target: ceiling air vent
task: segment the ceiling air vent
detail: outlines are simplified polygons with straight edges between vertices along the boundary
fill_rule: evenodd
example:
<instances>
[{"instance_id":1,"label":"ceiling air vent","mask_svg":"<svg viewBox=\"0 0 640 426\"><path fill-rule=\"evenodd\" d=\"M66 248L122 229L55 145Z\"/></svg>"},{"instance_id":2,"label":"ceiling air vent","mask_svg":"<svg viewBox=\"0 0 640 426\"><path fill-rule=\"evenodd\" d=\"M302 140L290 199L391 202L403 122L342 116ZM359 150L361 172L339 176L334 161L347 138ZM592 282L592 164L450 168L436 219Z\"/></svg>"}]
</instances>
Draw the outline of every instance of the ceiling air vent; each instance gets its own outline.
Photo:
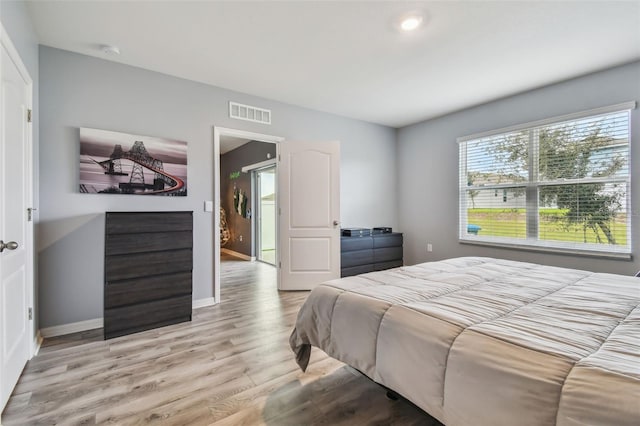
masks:
<instances>
[{"instance_id":1,"label":"ceiling air vent","mask_svg":"<svg viewBox=\"0 0 640 426\"><path fill-rule=\"evenodd\" d=\"M271 112L270 110L242 104L234 102L229 102L229 109L230 117L232 118L249 121L265 124L271 124Z\"/></svg>"}]
</instances>

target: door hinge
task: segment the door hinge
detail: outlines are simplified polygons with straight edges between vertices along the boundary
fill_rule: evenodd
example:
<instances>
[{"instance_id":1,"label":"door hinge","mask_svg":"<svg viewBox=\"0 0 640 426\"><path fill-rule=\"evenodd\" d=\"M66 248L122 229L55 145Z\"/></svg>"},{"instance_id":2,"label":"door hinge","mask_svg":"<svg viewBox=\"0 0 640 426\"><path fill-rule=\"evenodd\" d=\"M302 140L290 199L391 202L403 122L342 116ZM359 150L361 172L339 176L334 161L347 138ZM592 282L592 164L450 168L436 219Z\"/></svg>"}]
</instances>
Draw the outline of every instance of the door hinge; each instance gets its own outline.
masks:
<instances>
[{"instance_id":1,"label":"door hinge","mask_svg":"<svg viewBox=\"0 0 640 426\"><path fill-rule=\"evenodd\" d=\"M29 109L27 111L27 122L30 123L32 122L32 111L33 110Z\"/></svg>"},{"instance_id":2,"label":"door hinge","mask_svg":"<svg viewBox=\"0 0 640 426\"><path fill-rule=\"evenodd\" d=\"M31 320L33 319L33 310L30 306L28 309L28 319Z\"/></svg>"},{"instance_id":3,"label":"door hinge","mask_svg":"<svg viewBox=\"0 0 640 426\"><path fill-rule=\"evenodd\" d=\"M281 268L281 262L279 262L278 267Z\"/></svg>"},{"instance_id":4,"label":"door hinge","mask_svg":"<svg viewBox=\"0 0 640 426\"><path fill-rule=\"evenodd\" d=\"M32 221L33 213L33 211L38 210L35 208L29 208L27 209L28 213L28 221Z\"/></svg>"},{"instance_id":5,"label":"door hinge","mask_svg":"<svg viewBox=\"0 0 640 426\"><path fill-rule=\"evenodd\" d=\"M281 156L279 153L278 158L279 163L281 160Z\"/></svg>"},{"instance_id":6,"label":"door hinge","mask_svg":"<svg viewBox=\"0 0 640 426\"><path fill-rule=\"evenodd\" d=\"M278 215L281 215L281 208L278 208Z\"/></svg>"}]
</instances>

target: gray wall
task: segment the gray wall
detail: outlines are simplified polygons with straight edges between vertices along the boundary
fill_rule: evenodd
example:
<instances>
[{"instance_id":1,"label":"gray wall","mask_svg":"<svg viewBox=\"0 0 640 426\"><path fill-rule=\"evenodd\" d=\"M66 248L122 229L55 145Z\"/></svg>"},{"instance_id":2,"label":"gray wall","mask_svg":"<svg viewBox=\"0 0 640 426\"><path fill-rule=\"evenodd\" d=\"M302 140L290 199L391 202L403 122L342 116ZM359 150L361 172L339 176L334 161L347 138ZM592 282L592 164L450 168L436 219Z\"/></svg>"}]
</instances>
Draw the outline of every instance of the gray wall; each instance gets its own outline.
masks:
<instances>
[{"instance_id":1,"label":"gray wall","mask_svg":"<svg viewBox=\"0 0 640 426\"><path fill-rule=\"evenodd\" d=\"M267 154L270 154L270 158L275 159L276 151L276 144L263 142L251 141L221 156L220 164L221 176L221 185L220 190L221 204L225 209L231 240L223 247L252 257L252 218L244 218L233 209L234 203L234 185L245 193L248 198L247 206L253 214L255 210L252 201L251 173L241 173L242 167L268 160ZM229 175L233 172L240 172L240 176L236 179L230 179ZM241 242L239 236L243 237Z\"/></svg>"},{"instance_id":2,"label":"gray wall","mask_svg":"<svg viewBox=\"0 0 640 426\"><path fill-rule=\"evenodd\" d=\"M39 135L39 100L38 96L39 86L39 68L38 39L29 17L26 3L14 1L0 1L0 20L22 60L33 82L33 111L32 116L34 184L33 189L34 207L38 207L38 199L39 187L38 183ZM37 331L39 327L38 302L37 251L34 255L35 269L34 277L35 283L34 305L35 317L34 326ZM33 218L34 224L38 222L39 211L35 210ZM38 239L38 229L34 226L34 240Z\"/></svg>"},{"instance_id":3,"label":"gray wall","mask_svg":"<svg viewBox=\"0 0 640 426\"><path fill-rule=\"evenodd\" d=\"M213 297L213 214L203 212L203 201L213 199L213 125L284 137L288 140L314 141L341 140L341 222L352 226L397 225L396 210L395 129L297 107L70 52L40 46L41 159L40 170L40 298L41 328L102 317L103 297L104 211L194 210L194 300ZM79 127L89 127L183 140L188 142L188 197L168 197L78 194ZM228 104L230 100L272 109L272 126L228 119Z\"/></svg>"},{"instance_id":4,"label":"gray wall","mask_svg":"<svg viewBox=\"0 0 640 426\"><path fill-rule=\"evenodd\" d=\"M597 271L630 274L640 269L640 173L640 109L636 108L632 113L632 145L631 150L633 230L632 245L635 255L633 261L596 259L588 257L557 255L458 244L458 149L456 138L467 135L546 118L634 100L640 102L640 61L525 93L406 127L398 130L397 153L399 219L401 228L405 233L404 247L406 264L468 255L489 256ZM426 253L427 242L433 243L433 253Z\"/></svg>"}]
</instances>

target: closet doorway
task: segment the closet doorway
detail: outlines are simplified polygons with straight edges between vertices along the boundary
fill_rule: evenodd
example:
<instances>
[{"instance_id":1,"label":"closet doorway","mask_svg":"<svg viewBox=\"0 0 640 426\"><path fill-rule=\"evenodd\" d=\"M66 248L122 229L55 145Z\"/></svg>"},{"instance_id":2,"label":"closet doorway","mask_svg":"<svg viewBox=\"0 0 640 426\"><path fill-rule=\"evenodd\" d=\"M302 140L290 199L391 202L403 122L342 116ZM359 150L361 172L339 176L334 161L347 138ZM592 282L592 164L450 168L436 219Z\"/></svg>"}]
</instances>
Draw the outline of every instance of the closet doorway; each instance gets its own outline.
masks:
<instances>
[{"instance_id":1,"label":"closet doorway","mask_svg":"<svg viewBox=\"0 0 640 426\"><path fill-rule=\"evenodd\" d=\"M276 237L277 233L276 198L276 166L268 166L254 171L254 178L255 196L254 203L255 209L254 214L255 236L255 251L257 260L274 265L276 264Z\"/></svg>"}]
</instances>

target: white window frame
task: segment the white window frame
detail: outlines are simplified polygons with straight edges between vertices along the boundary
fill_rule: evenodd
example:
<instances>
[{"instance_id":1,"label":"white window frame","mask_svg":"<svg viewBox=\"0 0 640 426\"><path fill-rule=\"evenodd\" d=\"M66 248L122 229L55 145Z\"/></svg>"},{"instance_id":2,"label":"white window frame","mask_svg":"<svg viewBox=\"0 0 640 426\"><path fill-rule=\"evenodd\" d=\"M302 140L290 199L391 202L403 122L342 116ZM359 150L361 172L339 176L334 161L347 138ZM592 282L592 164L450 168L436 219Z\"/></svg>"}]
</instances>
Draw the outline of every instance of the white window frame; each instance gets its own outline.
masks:
<instances>
[{"instance_id":1,"label":"white window frame","mask_svg":"<svg viewBox=\"0 0 640 426\"><path fill-rule=\"evenodd\" d=\"M532 227L527 224L527 239L521 239L505 237L485 236L467 233L467 211L468 205L467 190L480 188L468 187L466 148L466 142L478 139L526 130L536 132L539 127L595 116L632 110L636 108L636 101L623 103L540 120L461 137L456 140L459 145L459 243L558 253L575 254L611 258L631 259L632 250L631 217L632 208L631 203L631 114L629 114L629 174L625 179L616 179L627 184L626 204L627 220L627 246L619 247L608 245L582 243L578 244L547 240L539 240L537 234L538 196L527 196L527 221L536 220L536 226ZM527 182L489 185L482 189L497 189L521 187L528 191L538 191L540 184L537 180L537 150L531 150L529 169L529 178ZM589 178L580 180L580 183L600 182L604 181L610 182L616 178ZM537 143L537 139L533 136L531 144Z\"/></svg>"}]
</instances>

